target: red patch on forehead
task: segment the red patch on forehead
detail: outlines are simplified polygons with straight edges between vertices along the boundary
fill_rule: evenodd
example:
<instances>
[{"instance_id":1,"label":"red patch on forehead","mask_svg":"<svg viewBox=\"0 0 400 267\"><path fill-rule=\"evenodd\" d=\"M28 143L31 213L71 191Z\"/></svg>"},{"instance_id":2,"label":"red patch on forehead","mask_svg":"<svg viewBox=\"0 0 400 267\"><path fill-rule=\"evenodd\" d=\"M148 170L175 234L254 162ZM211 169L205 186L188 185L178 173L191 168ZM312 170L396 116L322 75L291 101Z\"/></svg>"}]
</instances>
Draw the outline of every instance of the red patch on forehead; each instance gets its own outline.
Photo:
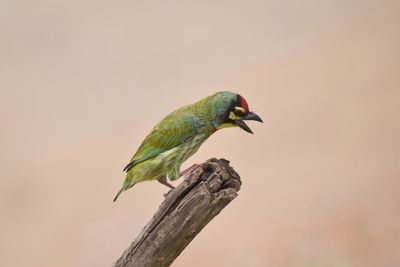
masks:
<instances>
[{"instance_id":1,"label":"red patch on forehead","mask_svg":"<svg viewBox=\"0 0 400 267\"><path fill-rule=\"evenodd\" d=\"M240 95L241 105L244 109L246 113L249 111L248 104L246 100L241 96Z\"/></svg>"}]
</instances>

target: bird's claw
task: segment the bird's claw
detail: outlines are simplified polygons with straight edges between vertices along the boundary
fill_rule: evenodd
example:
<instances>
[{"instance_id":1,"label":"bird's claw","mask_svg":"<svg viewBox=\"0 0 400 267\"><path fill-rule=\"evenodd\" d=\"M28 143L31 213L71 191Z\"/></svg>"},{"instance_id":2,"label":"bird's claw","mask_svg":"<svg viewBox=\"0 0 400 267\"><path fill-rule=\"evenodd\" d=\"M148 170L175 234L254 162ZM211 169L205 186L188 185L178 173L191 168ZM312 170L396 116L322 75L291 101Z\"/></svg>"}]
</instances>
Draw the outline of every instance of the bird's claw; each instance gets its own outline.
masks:
<instances>
[{"instance_id":1,"label":"bird's claw","mask_svg":"<svg viewBox=\"0 0 400 267\"><path fill-rule=\"evenodd\" d=\"M159 182L164 185L170 188L170 189L174 189L175 187L167 181L167 178L165 176L160 178L159 177L158 182Z\"/></svg>"},{"instance_id":2,"label":"bird's claw","mask_svg":"<svg viewBox=\"0 0 400 267\"><path fill-rule=\"evenodd\" d=\"M186 169L180 173L181 178L182 176L186 176L199 167L203 166L201 165L203 164L193 164L192 166Z\"/></svg>"},{"instance_id":3,"label":"bird's claw","mask_svg":"<svg viewBox=\"0 0 400 267\"><path fill-rule=\"evenodd\" d=\"M184 177L184 181L189 181L191 176L190 174L196 169L199 167L202 167L202 164L193 164L192 166L186 169L180 173L180 177Z\"/></svg>"}]
</instances>

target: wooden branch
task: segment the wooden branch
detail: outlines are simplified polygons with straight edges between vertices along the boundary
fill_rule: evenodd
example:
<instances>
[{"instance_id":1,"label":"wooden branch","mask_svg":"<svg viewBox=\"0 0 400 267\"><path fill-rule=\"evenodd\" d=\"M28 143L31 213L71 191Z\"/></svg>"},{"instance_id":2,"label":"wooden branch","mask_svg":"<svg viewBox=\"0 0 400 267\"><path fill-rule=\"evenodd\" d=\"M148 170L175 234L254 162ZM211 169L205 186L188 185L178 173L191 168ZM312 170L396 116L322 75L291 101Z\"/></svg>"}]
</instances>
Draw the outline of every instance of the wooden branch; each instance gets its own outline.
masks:
<instances>
[{"instance_id":1,"label":"wooden branch","mask_svg":"<svg viewBox=\"0 0 400 267\"><path fill-rule=\"evenodd\" d=\"M175 188L167 193L164 200L159 209L133 242L114 265L115 267L150 266L170 266L173 262L201 230L229 203L236 197L241 185L241 181L239 176L229 165L229 161L222 159L213 159L208 160L200 167L194 170L191 175Z\"/></svg>"}]
</instances>

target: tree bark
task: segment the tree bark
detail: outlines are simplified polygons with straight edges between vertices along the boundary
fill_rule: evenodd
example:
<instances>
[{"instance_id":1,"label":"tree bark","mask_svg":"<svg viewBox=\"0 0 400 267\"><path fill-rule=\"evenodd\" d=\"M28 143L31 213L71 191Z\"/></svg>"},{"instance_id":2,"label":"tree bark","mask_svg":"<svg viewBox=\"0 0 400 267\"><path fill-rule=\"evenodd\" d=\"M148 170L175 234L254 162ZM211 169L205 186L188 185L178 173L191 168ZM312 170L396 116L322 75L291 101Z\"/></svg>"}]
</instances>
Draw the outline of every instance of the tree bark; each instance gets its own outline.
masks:
<instances>
[{"instance_id":1,"label":"tree bark","mask_svg":"<svg viewBox=\"0 0 400 267\"><path fill-rule=\"evenodd\" d=\"M236 197L241 185L241 181L239 176L229 165L229 161L222 159L213 159L208 160L195 170L180 184L176 188L171 190L166 194L165 199L153 217L114 265L114 267L151 266L170 266L173 262L201 230L229 203Z\"/></svg>"}]
</instances>

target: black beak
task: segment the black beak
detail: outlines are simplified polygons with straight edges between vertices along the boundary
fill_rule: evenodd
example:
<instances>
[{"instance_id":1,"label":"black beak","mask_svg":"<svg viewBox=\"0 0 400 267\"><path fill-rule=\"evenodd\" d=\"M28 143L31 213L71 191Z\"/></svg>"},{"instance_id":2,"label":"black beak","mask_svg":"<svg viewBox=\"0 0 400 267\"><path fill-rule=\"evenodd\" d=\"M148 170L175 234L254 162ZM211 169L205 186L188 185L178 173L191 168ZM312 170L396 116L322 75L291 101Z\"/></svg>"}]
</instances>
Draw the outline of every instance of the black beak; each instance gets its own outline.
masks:
<instances>
[{"instance_id":1,"label":"black beak","mask_svg":"<svg viewBox=\"0 0 400 267\"><path fill-rule=\"evenodd\" d=\"M255 113L251 112L248 112L246 115L241 118L241 120L235 120L235 123L242 129L249 133L253 134L253 132L250 128L243 120L252 120L257 121L263 123L262 119Z\"/></svg>"}]
</instances>

